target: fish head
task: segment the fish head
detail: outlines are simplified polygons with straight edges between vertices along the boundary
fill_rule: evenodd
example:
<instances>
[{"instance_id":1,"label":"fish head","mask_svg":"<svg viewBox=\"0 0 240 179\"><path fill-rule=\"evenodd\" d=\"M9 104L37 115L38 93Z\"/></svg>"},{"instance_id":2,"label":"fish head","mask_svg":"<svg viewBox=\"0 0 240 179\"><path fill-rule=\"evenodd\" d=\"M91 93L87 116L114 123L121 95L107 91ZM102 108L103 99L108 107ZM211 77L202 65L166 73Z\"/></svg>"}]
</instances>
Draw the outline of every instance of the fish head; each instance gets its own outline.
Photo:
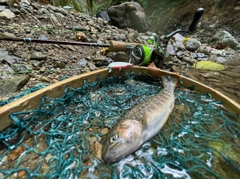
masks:
<instances>
[{"instance_id":1,"label":"fish head","mask_svg":"<svg viewBox=\"0 0 240 179\"><path fill-rule=\"evenodd\" d=\"M129 155L136 151L142 144L142 125L139 121L133 120L126 120L121 123L116 127L113 128L107 135L107 136L104 141L103 146L102 159L107 163L112 163L116 162Z\"/></svg>"}]
</instances>

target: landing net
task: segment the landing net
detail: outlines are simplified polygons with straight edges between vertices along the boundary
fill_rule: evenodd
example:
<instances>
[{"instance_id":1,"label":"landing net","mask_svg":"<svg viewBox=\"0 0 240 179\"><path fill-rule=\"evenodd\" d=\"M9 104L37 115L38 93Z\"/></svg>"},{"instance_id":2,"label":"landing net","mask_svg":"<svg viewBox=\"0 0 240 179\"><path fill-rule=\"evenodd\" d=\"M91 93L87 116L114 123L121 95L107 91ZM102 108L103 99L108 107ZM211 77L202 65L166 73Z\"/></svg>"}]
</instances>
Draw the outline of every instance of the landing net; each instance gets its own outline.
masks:
<instances>
[{"instance_id":1,"label":"landing net","mask_svg":"<svg viewBox=\"0 0 240 179\"><path fill-rule=\"evenodd\" d=\"M108 165L98 158L101 154L101 140L118 120L132 107L150 96L155 94L162 89L160 80L133 74L128 74L120 77L115 76L105 79L99 78L97 82L89 83L85 82L83 86L76 89L67 87L64 94L59 98L53 98L43 97L39 108L28 112L18 112L10 115L15 124L0 133L1 147L8 146L0 151L0 178L72 178L185 178L240 178L240 164L239 160L240 146L240 125L236 115L226 111L219 101L215 101L209 94L200 94L190 90L179 87L175 90L176 100L174 109L164 128L153 138L142 146L138 151L117 163Z\"/></svg>"}]
</instances>

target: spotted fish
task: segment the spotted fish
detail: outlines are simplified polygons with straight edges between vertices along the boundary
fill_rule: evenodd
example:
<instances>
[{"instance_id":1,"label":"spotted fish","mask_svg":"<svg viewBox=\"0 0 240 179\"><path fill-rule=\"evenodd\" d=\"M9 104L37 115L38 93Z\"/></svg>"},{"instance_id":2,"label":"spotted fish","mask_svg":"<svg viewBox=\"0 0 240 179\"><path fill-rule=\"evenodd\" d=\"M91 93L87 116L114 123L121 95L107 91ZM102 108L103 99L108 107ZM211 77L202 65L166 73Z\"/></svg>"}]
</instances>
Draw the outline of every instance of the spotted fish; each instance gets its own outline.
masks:
<instances>
[{"instance_id":1,"label":"spotted fish","mask_svg":"<svg viewBox=\"0 0 240 179\"><path fill-rule=\"evenodd\" d=\"M166 122L173 109L175 100L174 91L177 81L177 79L169 76L162 76L164 88L160 92L141 103L135 106L126 113L113 127L109 132L106 137L103 141L103 147L102 156L103 160L107 163L112 163L117 162L123 158L131 154L141 147L142 145L156 135Z\"/></svg>"}]
</instances>

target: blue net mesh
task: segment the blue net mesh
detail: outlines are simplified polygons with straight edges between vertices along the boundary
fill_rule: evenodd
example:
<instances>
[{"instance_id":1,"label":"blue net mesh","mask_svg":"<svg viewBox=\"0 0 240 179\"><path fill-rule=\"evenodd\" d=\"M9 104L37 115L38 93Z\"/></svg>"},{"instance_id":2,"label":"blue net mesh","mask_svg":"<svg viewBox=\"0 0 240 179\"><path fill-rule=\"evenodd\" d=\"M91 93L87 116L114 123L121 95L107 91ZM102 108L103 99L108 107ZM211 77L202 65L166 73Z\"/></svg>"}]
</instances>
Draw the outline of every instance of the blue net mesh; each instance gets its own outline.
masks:
<instances>
[{"instance_id":1,"label":"blue net mesh","mask_svg":"<svg viewBox=\"0 0 240 179\"><path fill-rule=\"evenodd\" d=\"M43 97L40 105L37 109L26 112L19 112L11 114L14 124L0 133L1 144L0 161L0 177L5 178L99 178L240 178L240 164L238 155L240 151L240 125L236 115L225 110L219 101L215 101L209 94L201 94L179 86L175 91L176 98L174 110L163 129L154 137L133 154L114 164L107 164L97 157L101 154L101 140L118 120L131 108L147 98L155 94L161 90L161 80L131 73L123 76L115 76L104 79L99 77L97 81L92 83L85 82L83 86L75 89L70 87L66 88L64 94L58 98Z\"/></svg>"}]
</instances>

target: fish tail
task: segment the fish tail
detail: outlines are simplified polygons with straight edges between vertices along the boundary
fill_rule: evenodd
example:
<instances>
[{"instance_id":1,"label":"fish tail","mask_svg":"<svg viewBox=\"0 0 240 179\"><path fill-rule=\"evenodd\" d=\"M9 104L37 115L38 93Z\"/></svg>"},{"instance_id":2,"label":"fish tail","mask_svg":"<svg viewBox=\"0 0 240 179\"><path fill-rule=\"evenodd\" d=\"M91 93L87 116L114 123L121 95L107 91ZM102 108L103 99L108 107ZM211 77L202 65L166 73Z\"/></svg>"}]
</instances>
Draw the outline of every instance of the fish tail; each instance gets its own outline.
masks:
<instances>
[{"instance_id":1,"label":"fish tail","mask_svg":"<svg viewBox=\"0 0 240 179\"><path fill-rule=\"evenodd\" d=\"M163 86L165 89L174 91L175 88L177 84L178 80L178 79L175 78L170 76L162 76Z\"/></svg>"}]
</instances>

